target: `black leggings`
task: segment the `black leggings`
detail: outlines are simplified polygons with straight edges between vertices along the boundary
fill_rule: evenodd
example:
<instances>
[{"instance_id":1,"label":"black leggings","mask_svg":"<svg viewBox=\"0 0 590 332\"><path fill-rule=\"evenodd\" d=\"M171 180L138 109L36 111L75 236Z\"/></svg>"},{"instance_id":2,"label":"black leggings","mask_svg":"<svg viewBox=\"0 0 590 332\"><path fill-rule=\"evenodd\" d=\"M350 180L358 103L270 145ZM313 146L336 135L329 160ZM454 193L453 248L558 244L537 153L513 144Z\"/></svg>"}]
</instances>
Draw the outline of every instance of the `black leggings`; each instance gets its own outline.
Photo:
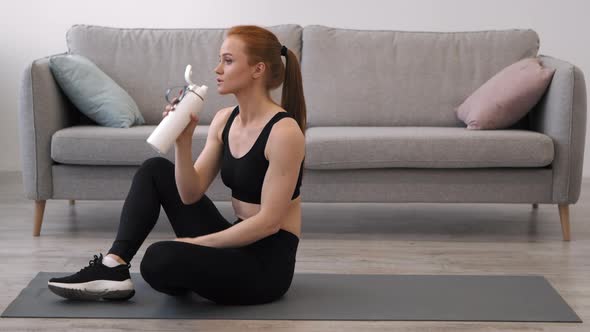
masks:
<instances>
[{"instance_id":1,"label":"black leggings","mask_svg":"<svg viewBox=\"0 0 590 332\"><path fill-rule=\"evenodd\" d=\"M258 304L270 302L282 296L289 288L293 277L299 238L294 234L282 229L280 231L249 245L237 248L216 248L171 240L155 242L147 248L140 266L141 275L149 285L158 291L171 295L182 295L192 290L203 297L220 304ZM112 247L108 252L117 255L129 263L154 226L158 219L162 205L177 237L194 237L224 230L243 220L238 219L232 224L224 218L210 199L205 195L198 201L189 205L182 203L176 186L174 164L166 158L155 157L145 160L135 174L127 197L124 203L117 235Z\"/></svg>"}]
</instances>

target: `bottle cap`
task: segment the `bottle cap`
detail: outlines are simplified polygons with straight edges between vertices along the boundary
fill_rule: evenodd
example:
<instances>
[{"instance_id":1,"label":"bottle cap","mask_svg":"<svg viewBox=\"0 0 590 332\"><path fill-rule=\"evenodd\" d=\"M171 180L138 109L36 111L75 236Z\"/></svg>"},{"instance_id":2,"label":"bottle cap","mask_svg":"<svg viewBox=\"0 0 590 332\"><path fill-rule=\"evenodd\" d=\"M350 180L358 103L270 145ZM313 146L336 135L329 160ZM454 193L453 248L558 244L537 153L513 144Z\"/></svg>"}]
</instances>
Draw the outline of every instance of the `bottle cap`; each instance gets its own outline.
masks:
<instances>
[{"instance_id":1,"label":"bottle cap","mask_svg":"<svg viewBox=\"0 0 590 332\"><path fill-rule=\"evenodd\" d=\"M185 75L184 75L186 83L190 86L193 85L193 86L195 85L192 81L192 67L189 63L186 67L185 71Z\"/></svg>"}]
</instances>

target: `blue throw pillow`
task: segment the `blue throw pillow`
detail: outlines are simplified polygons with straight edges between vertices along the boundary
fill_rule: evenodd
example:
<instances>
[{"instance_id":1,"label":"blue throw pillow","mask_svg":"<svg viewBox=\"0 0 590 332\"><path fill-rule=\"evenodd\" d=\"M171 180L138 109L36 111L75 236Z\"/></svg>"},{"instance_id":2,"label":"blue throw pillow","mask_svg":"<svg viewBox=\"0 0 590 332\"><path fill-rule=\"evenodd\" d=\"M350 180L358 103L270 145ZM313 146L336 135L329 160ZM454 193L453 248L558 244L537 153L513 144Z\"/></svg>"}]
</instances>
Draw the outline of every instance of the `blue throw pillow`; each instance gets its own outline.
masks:
<instances>
[{"instance_id":1,"label":"blue throw pillow","mask_svg":"<svg viewBox=\"0 0 590 332\"><path fill-rule=\"evenodd\" d=\"M75 106L85 115L100 125L109 127L126 128L136 125L144 125L145 121L136 104L130 95L90 60L84 56L72 54L52 56L49 60L49 67L57 83Z\"/></svg>"}]
</instances>

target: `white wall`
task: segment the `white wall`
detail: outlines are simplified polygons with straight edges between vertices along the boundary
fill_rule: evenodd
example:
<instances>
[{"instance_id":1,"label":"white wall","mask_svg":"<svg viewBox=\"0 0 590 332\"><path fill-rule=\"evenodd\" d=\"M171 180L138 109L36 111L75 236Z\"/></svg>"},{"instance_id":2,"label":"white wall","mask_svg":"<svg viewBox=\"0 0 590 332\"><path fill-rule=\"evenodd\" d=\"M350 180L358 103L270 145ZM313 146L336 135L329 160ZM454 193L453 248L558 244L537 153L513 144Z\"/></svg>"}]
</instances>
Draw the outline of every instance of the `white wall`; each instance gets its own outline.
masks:
<instances>
[{"instance_id":1,"label":"white wall","mask_svg":"<svg viewBox=\"0 0 590 332\"><path fill-rule=\"evenodd\" d=\"M18 138L17 95L22 72L26 65L34 59L66 51L65 33L72 24L91 24L117 27L176 28L206 27L215 28L225 28L239 24L271 25L289 23L302 25L318 24L343 28L445 31L461 31L515 28L532 28L539 34L541 42L540 53L554 56L563 59L579 66L590 82L590 45L588 35L590 31L590 2L582 0L560 1L520 0L429 0L383 1L302 0L292 1L263 0L253 1L232 0L214 1L178 0L172 1L106 0L96 1L36 0L4 1L0 4L0 66L2 74L0 80L0 98L2 102L0 128L1 159L0 170L21 170L21 165ZM590 144L586 143L584 177L590 177Z\"/></svg>"}]
</instances>

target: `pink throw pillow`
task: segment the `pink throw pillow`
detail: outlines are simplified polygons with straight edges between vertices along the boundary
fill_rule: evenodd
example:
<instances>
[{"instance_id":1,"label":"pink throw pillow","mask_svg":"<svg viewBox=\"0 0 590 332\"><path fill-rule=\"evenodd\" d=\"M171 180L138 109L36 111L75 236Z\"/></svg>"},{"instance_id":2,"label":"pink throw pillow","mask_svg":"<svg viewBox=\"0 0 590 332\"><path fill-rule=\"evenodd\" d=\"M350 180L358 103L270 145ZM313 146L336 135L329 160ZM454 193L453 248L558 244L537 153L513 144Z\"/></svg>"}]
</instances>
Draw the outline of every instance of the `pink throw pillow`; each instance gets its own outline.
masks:
<instances>
[{"instance_id":1,"label":"pink throw pillow","mask_svg":"<svg viewBox=\"0 0 590 332\"><path fill-rule=\"evenodd\" d=\"M526 58L508 66L492 77L474 92L456 109L457 117L467 125L467 129L499 129L506 128L516 123L532 109L543 95L553 76L555 69L542 67L539 57Z\"/></svg>"}]
</instances>

